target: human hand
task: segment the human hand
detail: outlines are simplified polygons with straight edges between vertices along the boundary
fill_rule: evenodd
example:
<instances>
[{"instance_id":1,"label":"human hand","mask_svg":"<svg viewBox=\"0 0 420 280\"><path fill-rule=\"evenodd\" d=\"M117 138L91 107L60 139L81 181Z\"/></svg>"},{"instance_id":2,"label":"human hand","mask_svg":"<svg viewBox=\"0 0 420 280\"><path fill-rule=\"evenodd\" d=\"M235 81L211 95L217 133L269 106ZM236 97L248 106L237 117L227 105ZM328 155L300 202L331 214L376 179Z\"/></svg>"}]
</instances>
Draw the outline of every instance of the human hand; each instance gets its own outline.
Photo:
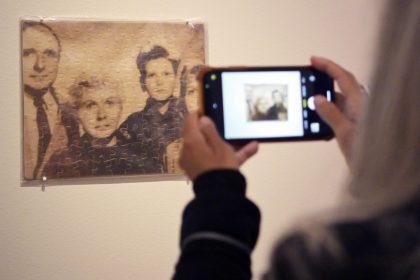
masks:
<instances>
[{"instance_id":1,"label":"human hand","mask_svg":"<svg viewBox=\"0 0 420 280\"><path fill-rule=\"evenodd\" d=\"M207 117L201 117L196 113L192 113L187 116L184 122L183 134L184 142L180 158L180 165L185 171L187 175L191 180L195 180L203 172L214 169L231 169L238 170L240 165L256 153L258 149L258 142L251 142L235 152L234 148L223 140L219 135L214 123Z\"/></svg>"},{"instance_id":2,"label":"human hand","mask_svg":"<svg viewBox=\"0 0 420 280\"><path fill-rule=\"evenodd\" d=\"M361 87L354 76L354 75L335 63L327 59L318 57L311 57L311 65L318 70L325 72L336 81L341 92L336 92L336 99L335 103L328 102L324 96L315 96L315 102L316 110L320 117L331 127L335 134L336 139L349 167L351 167L351 163L354 146L360 120L362 116L366 97Z\"/></svg>"},{"instance_id":3,"label":"human hand","mask_svg":"<svg viewBox=\"0 0 420 280\"><path fill-rule=\"evenodd\" d=\"M259 146L258 142L256 141L252 141L243 145L234 145L233 147L235 151L235 155L237 162L241 165L244 163L255 154L257 153Z\"/></svg>"}]
</instances>

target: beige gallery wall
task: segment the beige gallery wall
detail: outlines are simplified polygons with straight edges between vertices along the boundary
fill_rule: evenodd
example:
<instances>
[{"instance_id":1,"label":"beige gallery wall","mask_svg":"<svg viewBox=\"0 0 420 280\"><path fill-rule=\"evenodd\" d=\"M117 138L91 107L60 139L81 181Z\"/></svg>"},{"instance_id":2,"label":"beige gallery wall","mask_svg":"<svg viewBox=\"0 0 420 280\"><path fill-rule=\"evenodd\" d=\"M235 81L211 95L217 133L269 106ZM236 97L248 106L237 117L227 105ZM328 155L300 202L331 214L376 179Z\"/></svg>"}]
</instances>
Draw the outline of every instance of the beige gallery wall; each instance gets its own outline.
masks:
<instances>
[{"instance_id":1,"label":"beige gallery wall","mask_svg":"<svg viewBox=\"0 0 420 280\"><path fill-rule=\"evenodd\" d=\"M230 1L172 0L110 0L106 1L92 0L53 1L39 0L1 0L0 99L1 166L0 171L0 279L102 279L169 279L179 253L178 244L180 217L184 206L192 197L191 186L184 181L166 181L135 183L72 185L49 187L43 193L39 187L20 187L21 141L19 42L19 16L56 16L138 20L200 19L207 23L208 61L210 65L286 65L307 64L310 54L327 56L342 64L355 73L362 83L369 83L380 20L385 0L356 0L348 1L326 0L234 0ZM248 194L260 206L263 216L260 239L253 255L253 267L256 280L266 268L271 244L301 218L334 206L339 200L347 172L344 162L334 141L310 143L278 143L261 145L260 153L243 167L249 183Z\"/></svg>"}]
</instances>

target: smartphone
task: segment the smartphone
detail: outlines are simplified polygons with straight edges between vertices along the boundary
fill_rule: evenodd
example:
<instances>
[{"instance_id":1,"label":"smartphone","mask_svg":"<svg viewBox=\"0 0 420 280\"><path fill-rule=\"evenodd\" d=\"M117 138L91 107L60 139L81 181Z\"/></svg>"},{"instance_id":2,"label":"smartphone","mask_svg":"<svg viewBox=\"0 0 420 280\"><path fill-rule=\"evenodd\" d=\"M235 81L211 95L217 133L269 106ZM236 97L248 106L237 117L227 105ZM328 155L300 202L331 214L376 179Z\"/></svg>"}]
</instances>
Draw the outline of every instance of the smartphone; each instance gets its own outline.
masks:
<instances>
[{"instance_id":1,"label":"smartphone","mask_svg":"<svg viewBox=\"0 0 420 280\"><path fill-rule=\"evenodd\" d=\"M202 95L202 107L204 114L208 116L214 121L221 136L229 142L247 142L252 140L265 141L293 141L330 139L334 136L331 129L315 112L314 95L324 95L330 102L334 101L334 82L328 75L309 66L291 66L289 67L253 67L205 68L200 75L200 88Z\"/></svg>"}]
</instances>

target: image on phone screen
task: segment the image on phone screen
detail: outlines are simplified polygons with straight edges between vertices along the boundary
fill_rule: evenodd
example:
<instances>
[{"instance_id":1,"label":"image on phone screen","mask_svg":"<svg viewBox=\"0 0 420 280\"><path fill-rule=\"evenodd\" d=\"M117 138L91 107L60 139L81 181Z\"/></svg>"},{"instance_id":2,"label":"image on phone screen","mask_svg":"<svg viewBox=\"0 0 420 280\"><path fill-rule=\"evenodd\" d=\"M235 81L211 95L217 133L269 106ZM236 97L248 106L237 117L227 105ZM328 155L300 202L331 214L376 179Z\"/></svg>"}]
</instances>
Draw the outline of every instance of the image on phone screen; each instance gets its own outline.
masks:
<instances>
[{"instance_id":1,"label":"image on phone screen","mask_svg":"<svg viewBox=\"0 0 420 280\"><path fill-rule=\"evenodd\" d=\"M303 136L302 115L302 99L300 93L300 71L292 71L290 72L226 72L221 75L222 81L224 122L225 134L226 139L261 138L274 137Z\"/></svg>"}]
</instances>

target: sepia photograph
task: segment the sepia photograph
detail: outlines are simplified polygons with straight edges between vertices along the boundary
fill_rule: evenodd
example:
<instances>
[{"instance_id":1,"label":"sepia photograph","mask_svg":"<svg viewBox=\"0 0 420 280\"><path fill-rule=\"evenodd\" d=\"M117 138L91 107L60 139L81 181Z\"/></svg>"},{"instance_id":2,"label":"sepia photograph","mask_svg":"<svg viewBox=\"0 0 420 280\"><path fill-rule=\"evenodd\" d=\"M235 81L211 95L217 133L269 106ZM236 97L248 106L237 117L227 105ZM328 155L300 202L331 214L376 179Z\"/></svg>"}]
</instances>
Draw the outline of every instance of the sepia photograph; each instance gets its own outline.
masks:
<instances>
[{"instance_id":1,"label":"sepia photograph","mask_svg":"<svg viewBox=\"0 0 420 280\"><path fill-rule=\"evenodd\" d=\"M246 99L247 112L247 121L288 121L288 88L286 84L246 84L244 87Z\"/></svg>"},{"instance_id":2,"label":"sepia photograph","mask_svg":"<svg viewBox=\"0 0 420 280\"><path fill-rule=\"evenodd\" d=\"M21 20L22 103L23 109L23 180L29 180L131 175L168 174L182 174L178 163L179 153L182 146L181 131L184 116L198 107L198 92L196 76L205 61L205 38L204 25L181 22L140 22L57 20Z\"/></svg>"}]
</instances>

